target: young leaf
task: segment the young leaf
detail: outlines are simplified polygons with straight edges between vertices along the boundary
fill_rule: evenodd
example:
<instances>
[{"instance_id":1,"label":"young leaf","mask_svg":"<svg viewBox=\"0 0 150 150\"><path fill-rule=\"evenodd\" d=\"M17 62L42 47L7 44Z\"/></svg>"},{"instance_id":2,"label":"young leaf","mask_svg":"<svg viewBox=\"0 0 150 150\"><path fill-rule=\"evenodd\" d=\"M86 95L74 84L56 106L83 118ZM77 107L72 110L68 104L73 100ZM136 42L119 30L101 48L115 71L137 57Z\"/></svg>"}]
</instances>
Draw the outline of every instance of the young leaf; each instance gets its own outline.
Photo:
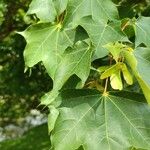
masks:
<instances>
[{"instance_id":1,"label":"young leaf","mask_svg":"<svg viewBox=\"0 0 150 150\"><path fill-rule=\"evenodd\" d=\"M104 45L104 48L108 49L108 50L112 55L116 62L118 62L118 58L120 57L120 54L122 50L123 46L124 45L117 42L114 44L115 43L111 43Z\"/></svg>"},{"instance_id":2,"label":"young leaf","mask_svg":"<svg viewBox=\"0 0 150 150\"><path fill-rule=\"evenodd\" d=\"M113 66L102 66L98 68L97 71L101 73L103 73L103 72Z\"/></svg>"},{"instance_id":3,"label":"young leaf","mask_svg":"<svg viewBox=\"0 0 150 150\"><path fill-rule=\"evenodd\" d=\"M110 76L116 72L119 72L117 71L121 70L122 66L122 63L118 63L112 66L106 70L105 70L104 74L103 72L100 78L103 79L110 77Z\"/></svg>"},{"instance_id":4,"label":"young leaf","mask_svg":"<svg viewBox=\"0 0 150 150\"><path fill-rule=\"evenodd\" d=\"M66 91L61 94L62 103L59 109L60 113L51 137L52 145L55 150L73 150L78 149L82 144L83 150L100 150L98 149L107 150L129 150L133 147L144 149L150 149L150 129L149 131L150 124L149 120L150 112L150 107L146 104L140 101L145 98L139 94L135 93L126 92L120 93L111 93L106 97L102 95L98 92L87 90L69 90L71 91Z\"/></svg>"}]
</instances>

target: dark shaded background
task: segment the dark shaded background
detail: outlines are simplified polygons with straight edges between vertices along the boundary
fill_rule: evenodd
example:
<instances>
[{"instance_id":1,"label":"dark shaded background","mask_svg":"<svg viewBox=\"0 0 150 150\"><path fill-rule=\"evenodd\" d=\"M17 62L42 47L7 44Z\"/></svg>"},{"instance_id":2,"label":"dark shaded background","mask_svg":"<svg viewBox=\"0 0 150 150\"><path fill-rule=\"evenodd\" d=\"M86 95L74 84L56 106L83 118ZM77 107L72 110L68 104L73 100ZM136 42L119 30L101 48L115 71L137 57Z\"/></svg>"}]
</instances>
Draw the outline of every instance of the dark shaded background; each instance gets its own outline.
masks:
<instances>
[{"instance_id":1,"label":"dark shaded background","mask_svg":"<svg viewBox=\"0 0 150 150\"><path fill-rule=\"evenodd\" d=\"M22 31L28 26L36 21L36 18L33 16L30 17L25 15L25 13L31 0L1 0L0 3L0 126L10 123L17 123L18 119L27 115L31 109L37 108L40 98L43 93L48 91L52 87L52 82L45 71L44 67L39 64L34 67L31 71L24 73L24 68L23 51L26 44L24 38L17 34L16 35L16 31ZM38 107L38 109L43 109L41 108Z\"/></svg>"}]
</instances>

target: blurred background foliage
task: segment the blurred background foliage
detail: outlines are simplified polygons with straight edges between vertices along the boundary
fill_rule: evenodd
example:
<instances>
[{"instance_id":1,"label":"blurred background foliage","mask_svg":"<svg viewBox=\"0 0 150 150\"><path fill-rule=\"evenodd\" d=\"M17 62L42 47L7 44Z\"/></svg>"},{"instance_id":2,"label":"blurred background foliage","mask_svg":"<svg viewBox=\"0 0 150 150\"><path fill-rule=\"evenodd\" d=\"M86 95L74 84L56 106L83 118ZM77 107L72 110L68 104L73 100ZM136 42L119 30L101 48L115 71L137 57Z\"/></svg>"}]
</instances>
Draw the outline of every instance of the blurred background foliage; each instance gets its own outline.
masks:
<instances>
[{"instance_id":1,"label":"blurred background foliage","mask_svg":"<svg viewBox=\"0 0 150 150\"><path fill-rule=\"evenodd\" d=\"M0 149L5 150L49 150L50 144L49 139L46 128L48 127L46 126L48 125L44 124L29 130L28 133L25 133L24 136L21 137L13 140L8 140L1 143L0 144Z\"/></svg>"},{"instance_id":2,"label":"blurred background foliage","mask_svg":"<svg viewBox=\"0 0 150 150\"><path fill-rule=\"evenodd\" d=\"M31 70L24 74L24 68L23 51L26 43L24 39L20 35L16 34L16 31L22 31L28 26L36 21L36 16L26 16L26 12L31 1L32 0L14 0L16 1L8 0L0 0L0 124L6 124L9 122L16 122L17 118L23 117L28 114L29 110L33 109L38 107L40 97L43 93L48 91L52 86L52 82L45 71L44 67L40 64L37 65ZM124 19L124 18L128 17L133 18L142 15L146 16L150 16L150 0L113 0L118 7L120 18ZM80 30L81 33L86 31Z\"/></svg>"},{"instance_id":3,"label":"blurred background foliage","mask_svg":"<svg viewBox=\"0 0 150 150\"><path fill-rule=\"evenodd\" d=\"M29 17L25 15L25 13L31 0L16 0L14 1L10 0L0 0L0 126L4 125L8 123L16 123L18 119L25 116L29 113L30 109L34 109L38 107L40 97L43 93L48 91L51 87L52 83L50 79L46 73L44 67L38 64L37 66L32 69L31 76L30 72L24 73L24 68L23 51L26 44L24 38L17 34L16 35L16 31L22 31L28 26L35 21L34 16Z\"/></svg>"}]
</instances>

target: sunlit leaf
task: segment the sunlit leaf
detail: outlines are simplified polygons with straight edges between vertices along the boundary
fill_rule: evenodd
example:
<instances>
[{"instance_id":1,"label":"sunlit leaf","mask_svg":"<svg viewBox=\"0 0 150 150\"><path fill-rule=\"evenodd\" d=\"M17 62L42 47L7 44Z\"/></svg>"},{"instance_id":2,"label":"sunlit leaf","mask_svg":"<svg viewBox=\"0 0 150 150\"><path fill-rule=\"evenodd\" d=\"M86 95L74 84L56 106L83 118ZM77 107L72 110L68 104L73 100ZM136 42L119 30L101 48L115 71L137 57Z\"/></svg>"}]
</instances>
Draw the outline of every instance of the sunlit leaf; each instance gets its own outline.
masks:
<instances>
[{"instance_id":1,"label":"sunlit leaf","mask_svg":"<svg viewBox=\"0 0 150 150\"><path fill-rule=\"evenodd\" d=\"M118 63L114 65L113 65L109 68L104 71L104 74L103 72L100 78L102 79L106 79L105 78L109 77L116 72L119 72L117 71L121 70L122 66L122 63Z\"/></svg>"},{"instance_id":2,"label":"sunlit leaf","mask_svg":"<svg viewBox=\"0 0 150 150\"><path fill-rule=\"evenodd\" d=\"M105 45L104 47L107 48L112 55L113 56L113 60L114 58L117 63L120 56L120 54L122 50L123 45L122 44L117 42L118 43L110 43Z\"/></svg>"},{"instance_id":3,"label":"sunlit leaf","mask_svg":"<svg viewBox=\"0 0 150 150\"><path fill-rule=\"evenodd\" d=\"M110 83L112 88L116 90L122 90L123 88L123 86L121 76L121 71L117 70L119 71L113 73L110 77Z\"/></svg>"}]
</instances>

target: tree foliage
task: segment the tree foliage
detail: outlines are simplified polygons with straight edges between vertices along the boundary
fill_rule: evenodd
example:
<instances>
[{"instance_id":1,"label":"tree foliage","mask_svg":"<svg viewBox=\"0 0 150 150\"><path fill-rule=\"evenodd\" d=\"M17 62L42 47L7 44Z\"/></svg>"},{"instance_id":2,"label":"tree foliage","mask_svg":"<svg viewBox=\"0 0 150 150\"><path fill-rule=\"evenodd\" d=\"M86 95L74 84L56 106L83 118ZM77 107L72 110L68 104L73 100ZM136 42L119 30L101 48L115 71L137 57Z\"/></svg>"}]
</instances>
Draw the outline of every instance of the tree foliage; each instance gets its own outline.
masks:
<instances>
[{"instance_id":1,"label":"tree foliage","mask_svg":"<svg viewBox=\"0 0 150 150\"><path fill-rule=\"evenodd\" d=\"M24 52L25 64L25 68L30 68L40 62L44 65L49 75L53 81L53 86L52 90L44 95L41 99L41 104L48 106L49 110L48 120L48 124L52 145L51 149L58 150L75 150L81 148L85 150L113 150L120 149L124 150L137 149L150 149L150 124L149 120L150 110L149 103L150 105L150 82L149 78L150 64L149 59L150 47L149 34L150 16L149 12L150 4L148 0L143 1L139 0L132 1L128 0L67 0L63 1L59 0L47 0L41 1L37 0L33 0L29 6L28 15L34 15L38 18L36 23L31 25L24 31L19 33L26 39L27 44Z\"/></svg>"}]
</instances>

